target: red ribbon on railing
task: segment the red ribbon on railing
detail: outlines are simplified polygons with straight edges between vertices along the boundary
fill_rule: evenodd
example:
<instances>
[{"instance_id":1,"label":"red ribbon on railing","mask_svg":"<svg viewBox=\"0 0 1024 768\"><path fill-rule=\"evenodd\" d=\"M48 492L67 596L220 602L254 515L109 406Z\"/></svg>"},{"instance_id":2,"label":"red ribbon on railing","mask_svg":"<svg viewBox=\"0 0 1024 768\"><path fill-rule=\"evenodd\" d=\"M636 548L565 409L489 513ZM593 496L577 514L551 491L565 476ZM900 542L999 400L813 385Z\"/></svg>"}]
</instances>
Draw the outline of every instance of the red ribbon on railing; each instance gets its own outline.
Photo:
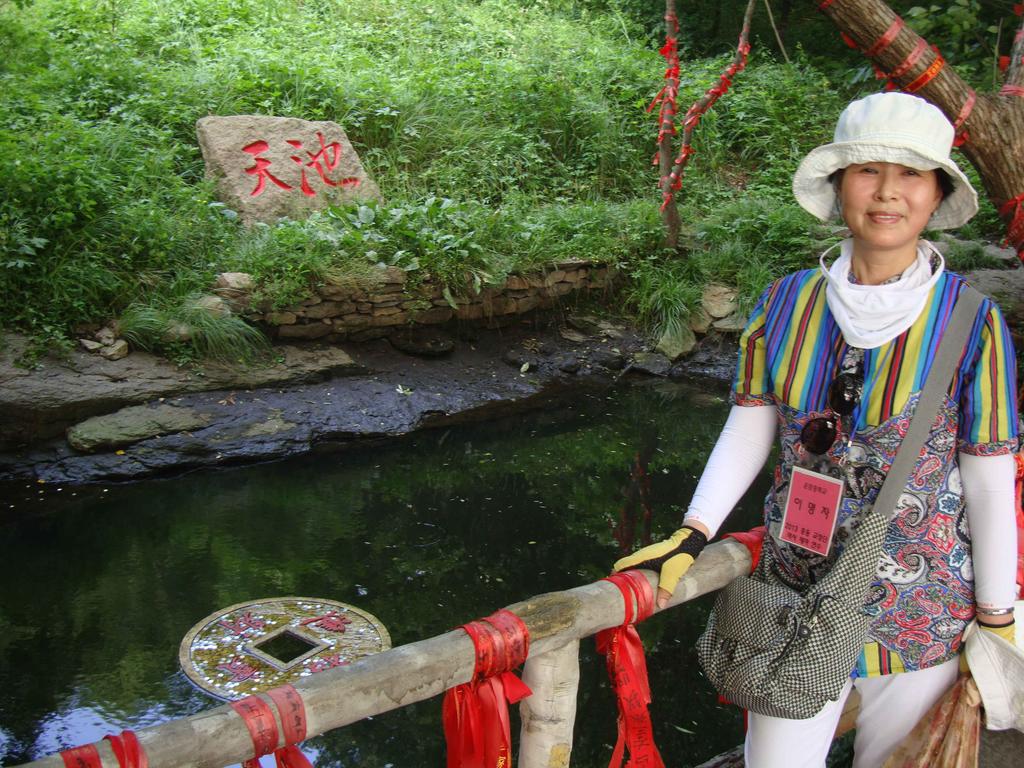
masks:
<instances>
[{"instance_id":1,"label":"red ribbon on railing","mask_svg":"<svg viewBox=\"0 0 1024 768\"><path fill-rule=\"evenodd\" d=\"M148 758L135 733L129 730L124 730L120 735L108 735L103 738L109 742L120 768L148 768ZM94 744L88 744L63 751L59 754L67 768L102 768L102 762L99 752Z\"/></svg>"},{"instance_id":2,"label":"red ribbon on railing","mask_svg":"<svg viewBox=\"0 0 1024 768\"><path fill-rule=\"evenodd\" d=\"M751 568L751 573L755 569L760 558L766 531L766 526L758 526L748 531L742 532L737 532L725 534L723 538L733 538L745 546L750 552L752 561Z\"/></svg>"},{"instance_id":3,"label":"red ribbon on railing","mask_svg":"<svg viewBox=\"0 0 1024 768\"><path fill-rule=\"evenodd\" d=\"M511 670L522 664L528 656L530 634L518 615L503 609L488 617L461 626L473 641L475 652L474 672L471 681L448 690L443 698L442 717L447 749L447 768L507 768L511 762L511 746L510 725L507 705L517 702L531 694L530 689Z\"/></svg>"},{"instance_id":4,"label":"red ribbon on railing","mask_svg":"<svg viewBox=\"0 0 1024 768\"><path fill-rule=\"evenodd\" d=\"M102 762L97 748L92 743L62 751L60 755L66 767L67 768L102 768Z\"/></svg>"},{"instance_id":5,"label":"red ribbon on railing","mask_svg":"<svg viewBox=\"0 0 1024 768\"><path fill-rule=\"evenodd\" d=\"M312 768L310 762L296 745L306 739L307 725L304 703L298 691L292 685L283 685L266 692L277 707L283 730L285 746L274 752L277 768Z\"/></svg>"},{"instance_id":6,"label":"red ribbon on railing","mask_svg":"<svg viewBox=\"0 0 1024 768\"><path fill-rule=\"evenodd\" d=\"M253 741L254 753L253 757L243 762L243 768L259 768L259 757L273 753L277 768L312 768L311 764L296 744L306 738L306 721L304 705L298 692L292 685L284 685L266 692L278 710L284 734L285 745L278 750L279 733L272 709L266 701L258 696L250 696L231 703L231 707L242 717Z\"/></svg>"},{"instance_id":7,"label":"red ribbon on railing","mask_svg":"<svg viewBox=\"0 0 1024 768\"><path fill-rule=\"evenodd\" d=\"M270 707L264 700L257 696L248 696L238 701L232 702L231 706L242 718L250 734L253 743L254 751L253 757L242 762L243 768L259 768L259 757L271 753L276 750L278 739L278 732L277 725Z\"/></svg>"},{"instance_id":8,"label":"red ribbon on railing","mask_svg":"<svg viewBox=\"0 0 1024 768\"><path fill-rule=\"evenodd\" d=\"M125 730L119 735L108 735L103 738L109 741L120 768L148 768L148 758L135 733L129 730Z\"/></svg>"},{"instance_id":9,"label":"red ribbon on railing","mask_svg":"<svg viewBox=\"0 0 1024 768\"><path fill-rule=\"evenodd\" d=\"M654 610L654 595L647 578L637 571L624 571L605 578L619 589L625 603L625 617L622 625L599 632L596 637L598 652L605 655L608 672L618 703L618 737L608 768L620 768L625 750L630 751L626 768L665 768L654 741L649 709L651 698L644 650L634 624L649 617Z\"/></svg>"}]
</instances>

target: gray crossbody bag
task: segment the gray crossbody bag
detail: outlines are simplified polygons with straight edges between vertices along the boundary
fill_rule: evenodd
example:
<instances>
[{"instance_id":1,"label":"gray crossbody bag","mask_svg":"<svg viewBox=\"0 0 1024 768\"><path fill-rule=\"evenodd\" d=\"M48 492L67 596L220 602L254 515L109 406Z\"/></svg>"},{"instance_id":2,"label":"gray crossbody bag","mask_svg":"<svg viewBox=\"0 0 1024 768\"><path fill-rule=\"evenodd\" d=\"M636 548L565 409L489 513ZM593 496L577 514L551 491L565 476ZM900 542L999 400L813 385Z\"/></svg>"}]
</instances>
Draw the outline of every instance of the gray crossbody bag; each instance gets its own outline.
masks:
<instances>
[{"instance_id":1,"label":"gray crossbody bag","mask_svg":"<svg viewBox=\"0 0 1024 768\"><path fill-rule=\"evenodd\" d=\"M800 592L766 574L756 573L735 579L718 593L706 630L697 642L698 657L706 675L721 695L740 707L764 715L794 719L810 718L829 702L837 700L865 644L872 618L864 613L865 600L876 573L888 524L897 511L897 504L938 413L984 297L974 289L966 286L960 295L906 433L874 504L861 512L861 521L842 554L822 580Z\"/></svg>"}]
</instances>

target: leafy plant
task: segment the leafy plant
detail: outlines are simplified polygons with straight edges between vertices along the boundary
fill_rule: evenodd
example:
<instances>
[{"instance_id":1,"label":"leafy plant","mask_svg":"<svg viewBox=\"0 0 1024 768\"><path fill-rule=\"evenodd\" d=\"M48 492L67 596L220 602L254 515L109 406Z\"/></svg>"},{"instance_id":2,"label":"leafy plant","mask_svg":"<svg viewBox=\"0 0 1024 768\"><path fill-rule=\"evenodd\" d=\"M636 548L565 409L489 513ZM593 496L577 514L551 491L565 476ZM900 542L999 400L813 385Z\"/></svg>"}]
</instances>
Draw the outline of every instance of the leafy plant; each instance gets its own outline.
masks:
<instances>
[{"instance_id":1,"label":"leafy plant","mask_svg":"<svg viewBox=\"0 0 1024 768\"><path fill-rule=\"evenodd\" d=\"M338 254L338 236L334 228L326 223L322 217L316 216L301 222L285 220L274 226L260 224L238 234L231 250L223 259L224 270L251 273L258 288L252 296L255 307L282 308L296 303L309 296L312 288L326 276L336 265Z\"/></svg>"},{"instance_id":2,"label":"leafy plant","mask_svg":"<svg viewBox=\"0 0 1024 768\"><path fill-rule=\"evenodd\" d=\"M504 276L496 260L492 260L480 241L476 227L490 215L480 206L430 196L422 201L403 205L381 206L371 202L350 207L332 209L328 214L338 228L337 246L351 256L357 255L379 267L394 266L409 272L414 282L427 274L434 276L449 290L464 293L469 286L478 291L484 282L499 282Z\"/></svg>"},{"instance_id":3,"label":"leafy plant","mask_svg":"<svg viewBox=\"0 0 1024 768\"><path fill-rule=\"evenodd\" d=\"M207 290L217 271L239 270L255 275L258 308L282 307L300 300L325 277L364 272L379 263L406 269L412 282L433 278L454 294L500 279L509 272L578 258L603 260L650 279L638 291L655 290L649 257L660 259L656 180L649 166L656 128L645 108L658 87L661 12L635 0L445 0L413 5L396 0L327 0L321 3L285 3L266 0L106 0L100 3L24 0L0 5L0 133L0 314L3 324L52 341L67 338L75 323L111 320L132 307L165 314L189 295ZM809 220L790 210L792 226L771 220L771 207L788 207L790 174L804 152L824 139L849 90L842 73L822 60L824 20L792 26L805 51L793 50L793 65L778 64L758 45L745 73L698 129L696 154L683 185L684 222L697 222L687 280L738 280L747 296L776 272L814 250ZM341 123L388 202L329 211L309 220L244 228L215 197L196 142L195 121L207 114L280 114ZM741 4L697 2L684 21L680 105L694 100L714 81L736 36L728 18ZM983 214L964 231L976 236L1002 232L996 213L983 205ZM989 22L991 13L968 0L966 10ZM766 227L768 243L755 238Z\"/></svg>"}]
</instances>

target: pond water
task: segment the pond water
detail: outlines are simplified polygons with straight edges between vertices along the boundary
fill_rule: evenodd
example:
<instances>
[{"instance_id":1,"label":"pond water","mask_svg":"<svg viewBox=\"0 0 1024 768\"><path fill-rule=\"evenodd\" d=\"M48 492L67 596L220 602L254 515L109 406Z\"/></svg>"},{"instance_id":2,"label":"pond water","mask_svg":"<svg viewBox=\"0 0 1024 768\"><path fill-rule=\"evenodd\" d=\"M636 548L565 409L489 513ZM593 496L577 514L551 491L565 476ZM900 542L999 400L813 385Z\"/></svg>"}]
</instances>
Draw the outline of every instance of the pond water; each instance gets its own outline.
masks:
<instances>
[{"instance_id":1,"label":"pond water","mask_svg":"<svg viewBox=\"0 0 1024 768\"><path fill-rule=\"evenodd\" d=\"M660 381L574 395L573 400L497 422L420 433L384 448L316 455L240 469L202 471L172 479L95 487L20 486L6 489L0 546L4 577L0 602L0 763L17 764L127 728L137 729L219 704L192 686L178 669L178 644L194 623L223 607L259 598L299 595L344 601L378 616L397 645L433 636L531 595L574 587L603 577L620 551L616 538L642 539L644 502L632 470L643 464L654 538L675 529L728 409L723 383L699 388ZM695 765L743 740L740 714L722 705L698 671L692 646L710 609L706 598L652 618L641 626L649 661L656 740L669 765ZM439 697L307 741L304 748L318 766L420 768L445 764ZM607 765L615 738L615 704L592 639L583 642L582 669L573 763L582 766ZM728 522L730 530L756 525L766 477Z\"/></svg>"}]
</instances>

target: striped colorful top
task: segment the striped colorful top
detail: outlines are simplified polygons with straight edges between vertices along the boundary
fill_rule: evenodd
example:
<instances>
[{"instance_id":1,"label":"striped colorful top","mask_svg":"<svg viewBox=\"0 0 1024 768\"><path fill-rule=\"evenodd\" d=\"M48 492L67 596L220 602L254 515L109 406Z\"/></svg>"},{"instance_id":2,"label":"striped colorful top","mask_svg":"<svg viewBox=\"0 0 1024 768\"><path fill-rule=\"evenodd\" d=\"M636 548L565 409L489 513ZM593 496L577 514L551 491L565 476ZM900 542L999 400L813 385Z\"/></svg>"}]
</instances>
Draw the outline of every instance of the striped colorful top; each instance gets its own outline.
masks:
<instances>
[{"instance_id":1,"label":"striped colorful top","mask_svg":"<svg viewBox=\"0 0 1024 768\"><path fill-rule=\"evenodd\" d=\"M1009 331L997 306L987 298L980 308L944 404L887 532L877 578L864 609L874 618L856 674L870 676L922 669L947 661L958 653L963 631L974 615L973 574L970 539L963 502L957 452L996 456L1017 450L1016 363ZM817 269L798 272L777 280L762 295L742 336L732 400L741 406L773 405L777 408L781 448L772 486L765 501L765 521L769 531L778 531L793 466L801 460L800 432L807 421L827 413L828 387L841 369L848 347L827 305L825 277ZM853 415L852 438L842 433L829 451L833 464L845 458L860 487L855 494L847 484L829 557L822 557L767 535L759 569L770 570L796 587L819 579L843 551L861 509L875 498L896 452L965 280L954 273L944 272L933 287L923 311L909 329L877 349L864 350L862 401Z\"/></svg>"},{"instance_id":2,"label":"striped colorful top","mask_svg":"<svg viewBox=\"0 0 1024 768\"><path fill-rule=\"evenodd\" d=\"M738 405L783 404L802 412L826 410L829 387L848 348L828 308L825 296L826 282L819 269L797 272L773 283L762 295L741 338L739 361L732 397ZM998 307L990 300L984 301L950 389L951 396L960 406L959 449L968 453L994 454L1011 452L1016 445L1017 431L1015 356L1009 331ZM908 331L876 349L864 351L865 404L859 410L857 431L886 422L905 407L911 394L921 390L964 281L961 276L946 271L935 286L925 309Z\"/></svg>"}]
</instances>

